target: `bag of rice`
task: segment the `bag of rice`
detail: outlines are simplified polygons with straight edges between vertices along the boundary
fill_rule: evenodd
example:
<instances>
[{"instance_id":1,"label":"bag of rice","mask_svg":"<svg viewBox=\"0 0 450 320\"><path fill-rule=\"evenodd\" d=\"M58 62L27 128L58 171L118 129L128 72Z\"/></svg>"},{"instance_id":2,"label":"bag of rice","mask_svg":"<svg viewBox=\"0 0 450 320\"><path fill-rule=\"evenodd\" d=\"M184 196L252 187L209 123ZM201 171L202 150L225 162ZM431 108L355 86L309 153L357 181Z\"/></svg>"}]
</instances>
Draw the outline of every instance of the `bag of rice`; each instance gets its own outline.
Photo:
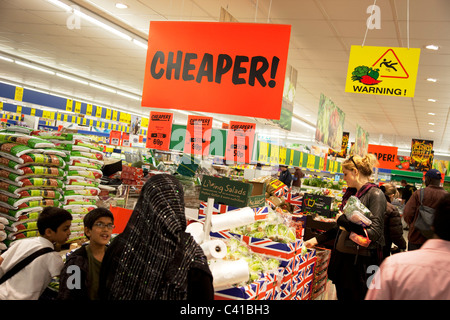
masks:
<instances>
[{"instance_id":1,"label":"bag of rice","mask_svg":"<svg viewBox=\"0 0 450 320\"><path fill-rule=\"evenodd\" d=\"M15 143L19 145L24 145L34 149L41 148L50 148L54 147L54 144L43 139L35 137L19 134L8 134L0 133L0 141L3 142L10 142Z\"/></svg>"},{"instance_id":2,"label":"bag of rice","mask_svg":"<svg viewBox=\"0 0 450 320\"><path fill-rule=\"evenodd\" d=\"M92 187L72 186L66 186L64 191L64 195L65 197L74 195L91 196L97 196L100 194L100 190L101 189ZM74 188L74 187L78 187L79 188Z\"/></svg>"},{"instance_id":3,"label":"bag of rice","mask_svg":"<svg viewBox=\"0 0 450 320\"><path fill-rule=\"evenodd\" d=\"M20 163L24 163L22 162L24 161L20 160L20 157L25 154L36 153L42 153L45 151L42 149L34 149L30 147L13 143L4 142L0 142L0 156L4 157L17 162Z\"/></svg>"},{"instance_id":4,"label":"bag of rice","mask_svg":"<svg viewBox=\"0 0 450 320\"><path fill-rule=\"evenodd\" d=\"M84 170L80 168L72 166L71 165L68 169L67 174L68 178L73 177L71 176L81 177L94 180L99 179L101 179L102 175L102 171L93 169L91 170Z\"/></svg>"},{"instance_id":5,"label":"bag of rice","mask_svg":"<svg viewBox=\"0 0 450 320\"><path fill-rule=\"evenodd\" d=\"M100 170L102 169L102 165L94 162L92 162L87 159L80 160L76 159L70 159L68 162L67 166L72 166L76 167L85 168L91 169ZM70 169L67 167L66 167L68 171Z\"/></svg>"},{"instance_id":6,"label":"bag of rice","mask_svg":"<svg viewBox=\"0 0 450 320\"><path fill-rule=\"evenodd\" d=\"M31 136L37 136L40 138L48 140L48 139L63 140L68 140L72 141L73 139L73 134L69 133L65 133L57 131L52 131L36 130L38 131L33 131L31 132Z\"/></svg>"}]
</instances>

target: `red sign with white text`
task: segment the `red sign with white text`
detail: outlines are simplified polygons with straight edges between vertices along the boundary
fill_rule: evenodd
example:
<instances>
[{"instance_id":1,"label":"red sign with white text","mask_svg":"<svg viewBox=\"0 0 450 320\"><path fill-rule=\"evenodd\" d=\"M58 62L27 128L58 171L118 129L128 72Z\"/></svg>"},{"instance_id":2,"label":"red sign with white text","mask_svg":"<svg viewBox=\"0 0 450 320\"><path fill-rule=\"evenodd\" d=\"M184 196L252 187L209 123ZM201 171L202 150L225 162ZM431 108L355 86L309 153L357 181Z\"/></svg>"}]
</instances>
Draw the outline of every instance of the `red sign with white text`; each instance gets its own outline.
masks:
<instances>
[{"instance_id":1,"label":"red sign with white text","mask_svg":"<svg viewBox=\"0 0 450 320\"><path fill-rule=\"evenodd\" d=\"M173 109L257 117L278 120L280 116L285 75L287 63L291 26L274 24L202 22L174 21L151 21L150 25L142 100L141 105L145 107Z\"/></svg>"},{"instance_id":2,"label":"red sign with white text","mask_svg":"<svg viewBox=\"0 0 450 320\"><path fill-rule=\"evenodd\" d=\"M207 156L209 153L210 141L211 143L212 124L213 118L201 116L189 115L186 130L184 153L191 154L199 155L203 155Z\"/></svg>"},{"instance_id":3,"label":"red sign with white text","mask_svg":"<svg viewBox=\"0 0 450 320\"><path fill-rule=\"evenodd\" d=\"M256 124L252 123L239 122L235 121L230 121L227 137L226 144L225 155L225 159L227 162L240 163L250 163L251 158L252 154L253 146Z\"/></svg>"},{"instance_id":4,"label":"red sign with white text","mask_svg":"<svg viewBox=\"0 0 450 320\"><path fill-rule=\"evenodd\" d=\"M173 115L172 113L158 112L151 111L150 116L147 133L146 148L164 150L169 150L171 136Z\"/></svg>"}]
</instances>

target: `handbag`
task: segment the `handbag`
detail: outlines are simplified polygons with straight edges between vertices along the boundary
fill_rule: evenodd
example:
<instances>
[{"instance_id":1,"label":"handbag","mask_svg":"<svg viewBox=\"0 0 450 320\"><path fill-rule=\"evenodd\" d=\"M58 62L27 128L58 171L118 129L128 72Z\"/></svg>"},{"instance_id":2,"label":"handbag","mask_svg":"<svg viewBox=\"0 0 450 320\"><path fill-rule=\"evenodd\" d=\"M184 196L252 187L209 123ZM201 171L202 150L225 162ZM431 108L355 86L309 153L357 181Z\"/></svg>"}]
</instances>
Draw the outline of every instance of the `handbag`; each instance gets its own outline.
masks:
<instances>
[{"instance_id":1,"label":"handbag","mask_svg":"<svg viewBox=\"0 0 450 320\"><path fill-rule=\"evenodd\" d=\"M4 283L6 281L24 268L29 264L35 259L40 256L47 253L54 251L55 250L49 247L45 247L38 250L32 254L22 260L16 264L16 265L6 272L0 280L0 285Z\"/></svg>"},{"instance_id":2,"label":"handbag","mask_svg":"<svg viewBox=\"0 0 450 320\"><path fill-rule=\"evenodd\" d=\"M423 201L424 189L420 189L420 205L418 209L418 215L416 220L414 224L415 229L419 230L424 237L428 239L432 237L434 233L431 229L431 225L432 225L434 219L435 209L423 205Z\"/></svg>"}]
</instances>

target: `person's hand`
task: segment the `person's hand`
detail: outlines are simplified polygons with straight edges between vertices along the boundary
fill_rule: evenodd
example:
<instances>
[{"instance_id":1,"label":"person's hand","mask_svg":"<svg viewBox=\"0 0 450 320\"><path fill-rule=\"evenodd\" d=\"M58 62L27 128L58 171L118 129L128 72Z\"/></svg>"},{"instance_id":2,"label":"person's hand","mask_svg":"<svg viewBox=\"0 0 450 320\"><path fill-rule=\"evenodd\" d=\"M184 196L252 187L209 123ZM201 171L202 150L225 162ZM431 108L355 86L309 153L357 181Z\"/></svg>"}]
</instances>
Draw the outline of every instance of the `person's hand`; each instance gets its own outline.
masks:
<instances>
[{"instance_id":1,"label":"person's hand","mask_svg":"<svg viewBox=\"0 0 450 320\"><path fill-rule=\"evenodd\" d=\"M335 218L336 220L337 221L341 215L342 216L344 214L343 211L339 210L339 211Z\"/></svg>"},{"instance_id":2,"label":"person's hand","mask_svg":"<svg viewBox=\"0 0 450 320\"><path fill-rule=\"evenodd\" d=\"M316 238L311 238L313 239L310 239L304 242L305 247L308 248L312 248L318 244L318 243Z\"/></svg>"}]
</instances>

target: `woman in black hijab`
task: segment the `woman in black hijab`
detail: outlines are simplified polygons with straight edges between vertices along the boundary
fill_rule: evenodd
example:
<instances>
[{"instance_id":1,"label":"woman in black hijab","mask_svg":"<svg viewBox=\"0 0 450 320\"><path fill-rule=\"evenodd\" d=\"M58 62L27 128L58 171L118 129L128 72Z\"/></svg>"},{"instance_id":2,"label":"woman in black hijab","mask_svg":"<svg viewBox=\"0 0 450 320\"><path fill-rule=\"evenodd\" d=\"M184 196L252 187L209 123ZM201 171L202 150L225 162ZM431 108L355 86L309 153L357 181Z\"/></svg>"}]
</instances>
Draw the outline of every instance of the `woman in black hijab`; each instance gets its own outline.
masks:
<instances>
[{"instance_id":1,"label":"woman in black hijab","mask_svg":"<svg viewBox=\"0 0 450 320\"><path fill-rule=\"evenodd\" d=\"M212 282L212 276L205 256L201 248L195 241L191 235L185 232L186 224L183 187L175 177L165 174L158 174L150 178L143 187L140 196L126 227L124 231L113 240L104 257L100 274L100 285L99 294L102 299L115 300L209 300L213 299L214 293Z\"/></svg>"}]
</instances>

